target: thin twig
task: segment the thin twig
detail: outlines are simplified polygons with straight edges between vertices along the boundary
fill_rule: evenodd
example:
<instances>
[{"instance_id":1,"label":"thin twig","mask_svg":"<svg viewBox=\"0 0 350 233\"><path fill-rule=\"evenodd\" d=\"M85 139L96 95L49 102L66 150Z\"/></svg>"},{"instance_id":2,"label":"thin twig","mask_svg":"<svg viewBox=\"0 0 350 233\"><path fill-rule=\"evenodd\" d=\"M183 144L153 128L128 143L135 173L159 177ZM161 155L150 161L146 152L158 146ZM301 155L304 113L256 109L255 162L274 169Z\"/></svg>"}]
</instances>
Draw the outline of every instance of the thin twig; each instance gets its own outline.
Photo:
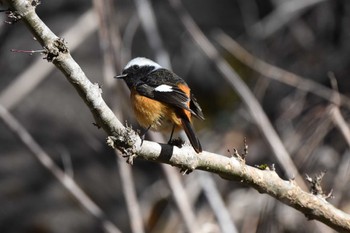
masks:
<instances>
[{"instance_id":1,"label":"thin twig","mask_svg":"<svg viewBox=\"0 0 350 233\"><path fill-rule=\"evenodd\" d=\"M329 76L332 87L334 89L335 93L332 99L334 104L330 107L330 113L334 122L334 123L339 130L342 134L349 148L350 146L350 129L347 123L342 115L340 110L339 108L341 101L341 96L339 92L338 85L335 75L333 73L329 73Z\"/></svg>"},{"instance_id":2,"label":"thin twig","mask_svg":"<svg viewBox=\"0 0 350 233\"><path fill-rule=\"evenodd\" d=\"M192 205L191 205L188 197L180 179L179 174L178 172L171 167L162 165L162 168L166 176L166 178L171 188L174 199L178 207L184 222L189 232L196 233L197 233L201 232L199 224L197 222Z\"/></svg>"},{"instance_id":3,"label":"thin twig","mask_svg":"<svg viewBox=\"0 0 350 233\"><path fill-rule=\"evenodd\" d=\"M168 55L165 49L164 48L163 43L159 34L158 27L157 29L155 15L152 7L150 1L146 0L134 0L137 10L140 21L145 32L146 36L151 48L152 48L155 53L156 61L163 66L169 68L171 67L171 63Z\"/></svg>"},{"instance_id":4,"label":"thin twig","mask_svg":"<svg viewBox=\"0 0 350 233\"><path fill-rule=\"evenodd\" d=\"M100 49L102 53L103 63L103 74L104 86L107 86L109 90L115 83L115 81L112 77L116 74L116 70L117 64L119 69L119 63L116 58L116 54L119 54L120 42L120 37L117 29L113 29L117 26L112 25L113 13L114 15L112 3L106 0L93 0L94 8L97 14L98 18L98 22L99 24L98 29ZM118 48L113 48L113 39L115 44Z\"/></svg>"},{"instance_id":5,"label":"thin twig","mask_svg":"<svg viewBox=\"0 0 350 233\"><path fill-rule=\"evenodd\" d=\"M337 173L334 179L334 189L338 192L334 199L332 203L339 203L342 197L342 191L347 186L343 184L349 183L350 159L348 152L342 156L342 159L340 163L340 167L337 169ZM343 136L347 145L350 149L350 129L340 110L339 106L340 102L340 94L337 95L334 95L334 102L337 104L332 104L329 108L329 113L335 125ZM339 90L336 78L333 73L329 73L329 76L331 83L332 88L338 93Z\"/></svg>"},{"instance_id":6,"label":"thin twig","mask_svg":"<svg viewBox=\"0 0 350 233\"><path fill-rule=\"evenodd\" d=\"M133 176L131 170L131 166L123 161L118 151L117 154L117 161L119 173L121 177L121 183L124 194L124 198L125 198L130 221L131 228L133 233L142 233L146 232L144 230L140 207L136 194L135 185L133 180Z\"/></svg>"},{"instance_id":7,"label":"thin twig","mask_svg":"<svg viewBox=\"0 0 350 233\"><path fill-rule=\"evenodd\" d=\"M313 94L333 103L337 104L339 103L334 102L334 96L339 94L340 101L340 105L341 104L350 108L350 99L344 95L341 94L320 84L309 79L306 79L300 76L293 73L272 65L256 57L245 49L237 42L222 31L217 31L215 38L216 41L240 61L252 69L266 77L277 81L296 88L303 91L312 93Z\"/></svg>"},{"instance_id":8,"label":"thin twig","mask_svg":"<svg viewBox=\"0 0 350 233\"><path fill-rule=\"evenodd\" d=\"M119 61L116 56L119 54L120 42L120 37L119 32L113 24L113 2L106 0L105 1L95 0L94 3L94 7L98 15L99 23L99 27L98 27L100 47L103 58L103 75L104 85L108 91L114 85L119 84L114 81L112 77L116 74L116 67L120 68ZM125 163L122 159L119 151L115 150L118 167L118 171L121 178L121 184L129 216L129 222L133 233L145 233L140 208L137 197L130 165ZM114 97L110 102L116 106L118 106L117 102L121 102L119 97L115 101ZM121 117L120 109L116 109L114 112Z\"/></svg>"},{"instance_id":9,"label":"thin twig","mask_svg":"<svg viewBox=\"0 0 350 233\"><path fill-rule=\"evenodd\" d=\"M53 66L44 61L43 61L42 57L39 57L24 71L10 84L10 86L0 93L0 104L6 108L11 110L13 108L45 79L54 68ZM92 9L90 9L81 16L70 29L63 33L63 37L69 42L70 52L74 51L77 47L95 31L97 27L97 22L94 13Z\"/></svg>"},{"instance_id":10,"label":"thin twig","mask_svg":"<svg viewBox=\"0 0 350 233\"><path fill-rule=\"evenodd\" d=\"M199 181L204 191L205 195L208 200L211 207L215 213L215 215L217 218L219 225L221 229L221 232L226 233L238 233L238 231L235 225L231 219L230 213L229 212L221 197L220 193L219 193L215 183L210 175L202 172L198 174Z\"/></svg>"},{"instance_id":11,"label":"thin twig","mask_svg":"<svg viewBox=\"0 0 350 233\"><path fill-rule=\"evenodd\" d=\"M123 44L120 54L122 64L126 64L131 58L131 51L133 40L133 39L140 24L140 20L137 14L133 14L130 20L128 20L128 22L125 27L124 33L122 38Z\"/></svg>"},{"instance_id":12,"label":"thin twig","mask_svg":"<svg viewBox=\"0 0 350 233\"><path fill-rule=\"evenodd\" d=\"M332 204L336 206L338 206L341 202L343 200L343 196L346 196L346 191L348 190L350 178L350 153L348 149L341 157L341 159L339 163L340 165L337 169L337 173L334 178L333 187L332 187L335 191L335 195L333 201L332 199Z\"/></svg>"},{"instance_id":13,"label":"thin twig","mask_svg":"<svg viewBox=\"0 0 350 233\"><path fill-rule=\"evenodd\" d=\"M325 109L322 109L320 114L320 110L318 109L305 116L303 121L298 128L299 128L298 133L303 136L300 141L300 145L298 146L298 150L294 158L295 163L302 169L312 166L314 164L306 163L307 160L310 160L310 154L321 144L325 137L334 127L332 123L331 117L329 115L329 108ZM320 116L316 117L318 113Z\"/></svg>"},{"instance_id":14,"label":"thin twig","mask_svg":"<svg viewBox=\"0 0 350 233\"><path fill-rule=\"evenodd\" d=\"M249 31L257 37L262 39L267 38L287 24L291 21L295 19L303 13L309 8L315 5L325 1L326 0L295 0L291 1L281 1L282 3L278 5L278 7L271 13L263 19L252 26Z\"/></svg>"},{"instance_id":15,"label":"thin twig","mask_svg":"<svg viewBox=\"0 0 350 233\"><path fill-rule=\"evenodd\" d=\"M65 174L73 179L74 179L74 172L73 165L72 161L71 156L68 151L64 148L61 148L61 156L63 167Z\"/></svg>"},{"instance_id":16,"label":"thin twig","mask_svg":"<svg viewBox=\"0 0 350 233\"><path fill-rule=\"evenodd\" d=\"M15 135L30 151L47 170L64 186L89 213L95 217L100 220L106 232L113 233L120 233L121 231L107 218L105 214L87 195L68 174L61 170L54 162L51 158L40 146L17 120L2 106L0 104L0 117L8 128L12 131Z\"/></svg>"},{"instance_id":17,"label":"thin twig","mask_svg":"<svg viewBox=\"0 0 350 233\"><path fill-rule=\"evenodd\" d=\"M166 164L161 164L162 169L165 175L165 178L168 184L175 202L179 210L179 212L188 231L194 233L200 232L200 228L198 223L196 217L193 207L193 203L191 201L179 176L179 172L174 168L164 165ZM150 132L150 137L157 140L154 141L164 140L163 136L157 133Z\"/></svg>"}]
</instances>

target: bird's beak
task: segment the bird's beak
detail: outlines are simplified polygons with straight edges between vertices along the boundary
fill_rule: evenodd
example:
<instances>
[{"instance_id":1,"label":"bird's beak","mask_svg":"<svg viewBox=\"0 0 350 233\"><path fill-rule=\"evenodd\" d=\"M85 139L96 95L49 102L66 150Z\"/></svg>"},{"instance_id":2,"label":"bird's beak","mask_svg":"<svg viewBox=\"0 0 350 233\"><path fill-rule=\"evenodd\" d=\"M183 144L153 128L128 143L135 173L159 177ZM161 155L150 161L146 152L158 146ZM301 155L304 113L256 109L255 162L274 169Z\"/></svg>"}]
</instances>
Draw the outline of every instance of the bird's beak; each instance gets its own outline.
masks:
<instances>
[{"instance_id":1,"label":"bird's beak","mask_svg":"<svg viewBox=\"0 0 350 233\"><path fill-rule=\"evenodd\" d=\"M126 75L128 74L122 74L114 76L114 78L119 79L123 79L128 76Z\"/></svg>"}]
</instances>

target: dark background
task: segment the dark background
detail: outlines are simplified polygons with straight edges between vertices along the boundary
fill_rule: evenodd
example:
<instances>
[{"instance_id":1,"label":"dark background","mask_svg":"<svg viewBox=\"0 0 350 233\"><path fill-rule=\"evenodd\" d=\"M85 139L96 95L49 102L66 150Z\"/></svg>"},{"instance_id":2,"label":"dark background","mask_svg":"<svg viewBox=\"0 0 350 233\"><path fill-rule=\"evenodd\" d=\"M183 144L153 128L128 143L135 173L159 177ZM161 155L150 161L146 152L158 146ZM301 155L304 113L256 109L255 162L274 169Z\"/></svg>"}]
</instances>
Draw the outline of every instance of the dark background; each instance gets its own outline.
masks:
<instances>
[{"instance_id":1,"label":"dark background","mask_svg":"<svg viewBox=\"0 0 350 233\"><path fill-rule=\"evenodd\" d=\"M295 17L280 10L289 9L291 1L267 0L209 1L195 0L183 2L184 6L207 37L240 75L256 96L280 136L301 174L314 175L327 170L322 184L326 193L333 188L334 199L329 200L332 204L346 212L350 212L349 183L349 146L334 122L329 110L331 105L329 101L265 77L246 66L222 48L215 38L219 29L225 32L254 55L267 62L330 88L330 72L336 78L339 90L344 96L349 94L350 50L350 1L337 0L316 2L308 7L294 10ZM39 144L61 168L66 169L64 163L67 159L71 161L75 181L105 213L108 218L123 232L131 232L130 221L125 202L115 152L105 144L106 134L94 126L91 113L74 89L57 69L53 69L42 82L15 104L8 107L13 116L24 126ZM168 52L174 71L188 82L196 96L206 117L206 121L194 121L203 149L228 156L233 148L242 149L243 137L247 138L249 149L247 165L275 164L277 172L286 179L283 170L272 153L264 138L235 92L224 80L213 63L193 41L182 24L176 12L167 1L153 0L152 4L164 48ZM0 232L103 232L101 222L89 214L37 160L0 120ZM152 49L140 23L131 23L137 16L135 1L101 1L105 6L101 8L89 1L42 1L37 10L38 14L57 36L61 36L90 8L107 18L108 25L100 26L73 51L72 55L92 81L99 83L110 106L123 113L128 123L138 128L129 107L127 92L122 84L112 79L131 57L144 56L155 59L157 52ZM303 214L248 187L213 176L218 189L239 232L333 232L329 227L308 220ZM159 164L137 160L131 168L147 232L186 232ZM9 21L5 13L1 13L0 36L0 96L37 59L41 59L43 55L10 52L11 48L31 50L42 49L21 21L11 26L3 21ZM222 232L203 193L200 189L192 203L203 232ZM197 170L189 175L180 177L187 189L198 186ZM111 40L117 44L114 48L103 40L103 30L114 35ZM345 120L349 121L349 108L340 105L341 112ZM281 28L270 33L275 23L281 23ZM32 72L25 82L30 83L37 72ZM42 59L42 66L52 66L46 60ZM16 97L22 90L18 89L11 94ZM80 34L78 29L73 35L78 38ZM297 6L306 1L294 1ZM0 97L1 105L8 106ZM109 64L112 72L105 71ZM71 42L65 38L69 48Z\"/></svg>"}]
</instances>

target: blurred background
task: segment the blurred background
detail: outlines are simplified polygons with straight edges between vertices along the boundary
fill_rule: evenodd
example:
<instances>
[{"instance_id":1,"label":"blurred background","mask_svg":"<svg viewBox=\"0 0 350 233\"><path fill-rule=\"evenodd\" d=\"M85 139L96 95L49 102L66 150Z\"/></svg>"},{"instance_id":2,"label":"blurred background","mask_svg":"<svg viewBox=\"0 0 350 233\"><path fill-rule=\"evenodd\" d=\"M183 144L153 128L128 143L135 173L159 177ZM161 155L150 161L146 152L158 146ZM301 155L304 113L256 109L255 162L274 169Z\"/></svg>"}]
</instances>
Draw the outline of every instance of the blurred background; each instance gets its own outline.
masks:
<instances>
[{"instance_id":1,"label":"blurred background","mask_svg":"<svg viewBox=\"0 0 350 233\"><path fill-rule=\"evenodd\" d=\"M350 2L342 0L275 0L167 1L153 0L115 1L111 0L73 1L42 1L36 12L56 35L64 38L73 56L91 81L99 83L103 91L103 97L119 118L135 129L139 129L131 111L127 89L124 83L112 79L131 58L139 56L148 57L169 68L186 80L199 102L206 117L205 121L195 120L194 124L204 149L230 157L235 147L242 153L245 136L250 150L245 162L252 166L266 164L275 167L278 174L286 180L307 174L312 177L326 170L322 185L326 194L332 190L334 198L329 200L335 207L350 213L349 169L350 159L349 147L350 137L348 125L350 104L347 97L350 90ZM321 223L309 220L301 213L247 186L196 170L188 175L182 175L177 168L135 159L133 166L128 165L122 157L106 145L106 133L93 125L94 120L86 105L61 73L39 53L11 52L11 49L24 50L42 50L22 21L11 25L4 11L0 16L0 105L6 108L64 173L69 175L99 209L95 215L83 207L84 200L74 197L1 120L0 129L0 232L12 233L23 232L55 233L72 232L299 232L335 232ZM275 141L265 128L274 129L283 144ZM269 122L264 122L264 113ZM290 156L289 161L282 154Z\"/></svg>"}]
</instances>

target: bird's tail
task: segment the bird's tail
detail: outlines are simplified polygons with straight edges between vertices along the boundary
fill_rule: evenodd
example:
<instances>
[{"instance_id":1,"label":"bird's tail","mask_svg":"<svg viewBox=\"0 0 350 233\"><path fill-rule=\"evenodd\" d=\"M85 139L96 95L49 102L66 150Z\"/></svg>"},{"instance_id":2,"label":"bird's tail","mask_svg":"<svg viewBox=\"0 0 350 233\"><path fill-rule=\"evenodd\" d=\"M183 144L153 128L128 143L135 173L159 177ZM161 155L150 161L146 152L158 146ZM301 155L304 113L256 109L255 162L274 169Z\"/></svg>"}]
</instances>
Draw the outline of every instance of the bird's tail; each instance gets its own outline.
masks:
<instances>
[{"instance_id":1,"label":"bird's tail","mask_svg":"<svg viewBox=\"0 0 350 233\"><path fill-rule=\"evenodd\" d=\"M197 153L198 153L202 152L202 148L200 142L195 133L191 123L187 118L181 118L182 125L185 132L192 146Z\"/></svg>"}]
</instances>

